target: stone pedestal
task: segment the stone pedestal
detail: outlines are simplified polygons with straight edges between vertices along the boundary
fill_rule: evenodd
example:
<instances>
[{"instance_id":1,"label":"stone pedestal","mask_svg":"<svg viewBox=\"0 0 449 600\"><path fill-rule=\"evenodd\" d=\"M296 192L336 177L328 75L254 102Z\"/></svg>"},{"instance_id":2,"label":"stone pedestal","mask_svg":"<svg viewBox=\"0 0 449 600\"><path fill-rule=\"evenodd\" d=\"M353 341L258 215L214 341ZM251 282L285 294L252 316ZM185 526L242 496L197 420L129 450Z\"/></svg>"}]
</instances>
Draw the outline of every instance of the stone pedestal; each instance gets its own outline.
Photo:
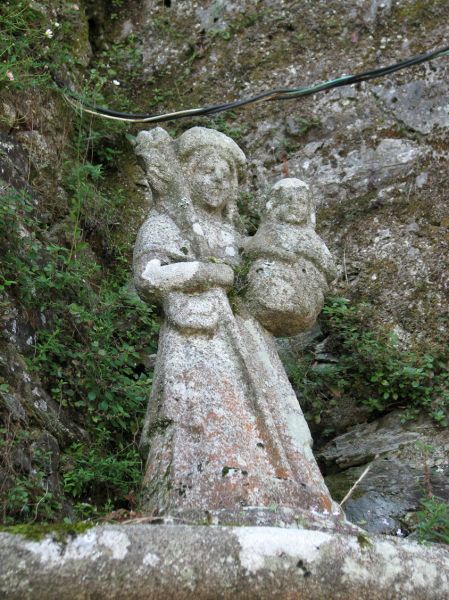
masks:
<instances>
[{"instance_id":1,"label":"stone pedestal","mask_svg":"<svg viewBox=\"0 0 449 600\"><path fill-rule=\"evenodd\" d=\"M268 527L197 527L182 525L145 525L98 526L78 536L58 542L48 536L39 542L0 532L0 596L8 600L216 600L405 600L446 600L449 596L449 549L441 546L426 547L394 538L354 536L302 529L287 529Z\"/></svg>"}]
</instances>

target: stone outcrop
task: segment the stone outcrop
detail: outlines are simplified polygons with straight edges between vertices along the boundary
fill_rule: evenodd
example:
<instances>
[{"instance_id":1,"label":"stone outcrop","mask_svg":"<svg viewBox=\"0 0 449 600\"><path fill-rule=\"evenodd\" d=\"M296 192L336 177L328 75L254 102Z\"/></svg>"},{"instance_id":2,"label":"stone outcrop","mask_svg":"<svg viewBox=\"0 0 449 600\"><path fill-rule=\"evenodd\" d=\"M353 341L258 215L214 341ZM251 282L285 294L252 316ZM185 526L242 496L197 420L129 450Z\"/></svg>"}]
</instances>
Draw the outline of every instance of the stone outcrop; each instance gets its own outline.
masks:
<instances>
[{"instance_id":1,"label":"stone outcrop","mask_svg":"<svg viewBox=\"0 0 449 600\"><path fill-rule=\"evenodd\" d=\"M354 426L346 433L335 438L320 450L317 458L327 474L326 480L333 494L340 500L365 469L369 466L369 471L345 505L346 516L354 523L358 523L369 532L407 535L413 527L413 514L419 509L422 498L434 494L443 501L449 502L448 469L449 439L447 429L442 428L437 433L431 420L423 417L405 424L401 422L402 414L396 411L378 420L367 424Z\"/></svg>"}]
</instances>

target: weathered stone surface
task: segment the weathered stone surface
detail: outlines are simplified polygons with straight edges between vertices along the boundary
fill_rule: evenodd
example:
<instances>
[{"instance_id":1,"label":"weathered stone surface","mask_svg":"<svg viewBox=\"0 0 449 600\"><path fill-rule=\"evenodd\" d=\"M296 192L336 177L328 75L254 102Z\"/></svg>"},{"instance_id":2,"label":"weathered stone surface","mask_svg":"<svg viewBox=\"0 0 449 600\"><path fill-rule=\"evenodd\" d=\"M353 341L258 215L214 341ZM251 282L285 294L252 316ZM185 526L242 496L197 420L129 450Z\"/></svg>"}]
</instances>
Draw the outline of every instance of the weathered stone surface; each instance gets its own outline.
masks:
<instances>
[{"instance_id":1,"label":"weathered stone surface","mask_svg":"<svg viewBox=\"0 0 449 600\"><path fill-rule=\"evenodd\" d=\"M2 460L0 466L0 476L2 492L6 498L8 490L15 487L18 476L26 477L30 484L38 489L42 488L42 494L51 493L55 501L59 500L61 491L60 450L74 440L85 439L85 434L80 427L71 421L66 412L47 393L36 375L29 372L23 358L13 344L0 342L0 381L7 386L7 391L0 389L0 413L3 417L4 428L2 434ZM64 506L64 511L69 510L69 506Z\"/></svg>"},{"instance_id":2,"label":"weathered stone surface","mask_svg":"<svg viewBox=\"0 0 449 600\"><path fill-rule=\"evenodd\" d=\"M234 223L237 213L236 201L238 184L244 174L245 156L236 143L220 132L197 127L186 131L175 143L162 128L138 134L136 152L142 158L155 203L138 236L134 254L135 285L143 299L162 303L165 319L159 342L152 393L142 435L142 448L148 459L143 483L145 510L164 514L200 512L276 506L342 513L332 502L312 454L310 433L278 356L272 338L259 323L260 313L250 301L234 315L226 293L233 288L234 271L241 261L239 250L245 244ZM270 307L266 305L262 324L268 327L271 321L280 323L285 334L310 327L321 307L327 277L333 272L330 254L313 229L311 208L305 184L297 180L286 180L273 189L270 208L274 216L247 245L249 258L256 257L253 275L258 278L259 247L265 255L274 256L281 267L277 283L265 279L255 294L267 295L274 286ZM289 307L283 289L292 280L295 285ZM286 326L294 313L299 315L297 323ZM299 302L293 297L300 287L304 288ZM279 221L280 232L271 230Z\"/></svg>"},{"instance_id":3,"label":"weathered stone surface","mask_svg":"<svg viewBox=\"0 0 449 600\"><path fill-rule=\"evenodd\" d=\"M346 517L372 533L407 533L408 514L419 509L420 501L431 493L443 501L449 501L449 435L446 428L436 429L430 419L423 418L405 424L401 423L401 413L395 412L374 422L354 427L344 434L336 438L319 451L318 458L328 474L326 481L335 497L340 500L369 464L370 470L345 505Z\"/></svg>"},{"instance_id":4,"label":"weathered stone surface","mask_svg":"<svg viewBox=\"0 0 449 600\"><path fill-rule=\"evenodd\" d=\"M29 176L30 167L25 150L15 137L4 132L0 132L0 180L20 190L32 191L27 180ZM5 193L3 188L0 193Z\"/></svg>"},{"instance_id":5,"label":"weathered stone surface","mask_svg":"<svg viewBox=\"0 0 449 600\"><path fill-rule=\"evenodd\" d=\"M3 598L25 600L39 598L54 600L175 599L251 599L356 600L444 600L449 594L449 550L440 546L427 547L390 538L368 538L301 529L285 529L266 527L204 527L155 525L98 526L83 534L59 543L50 537L36 542L1 532L0 592Z\"/></svg>"},{"instance_id":6,"label":"weathered stone surface","mask_svg":"<svg viewBox=\"0 0 449 600\"><path fill-rule=\"evenodd\" d=\"M348 152L328 142L322 144L323 151L326 147L331 156L323 156L321 152L313 152L312 156L307 157L307 147L305 157L301 156L290 161L291 168L303 172L307 179L315 181L323 197L328 201L337 199L344 200L351 196L357 195L361 196L373 189L382 188L413 173L417 164L429 157L430 149L415 142L392 138L385 138L378 141L374 139L374 148L364 144L360 147Z\"/></svg>"},{"instance_id":7,"label":"weathered stone surface","mask_svg":"<svg viewBox=\"0 0 449 600\"><path fill-rule=\"evenodd\" d=\"M438 79L429 73L429 81L422 80L412 81L402 85L378 85L373 88L373 92L384 102L387 109L392 112L396 119L400 120L409 128L422 134L430 134L434 127L449 129L449 105L447 100L449 89L447 81Z\"/></svg>"}]
</instances>

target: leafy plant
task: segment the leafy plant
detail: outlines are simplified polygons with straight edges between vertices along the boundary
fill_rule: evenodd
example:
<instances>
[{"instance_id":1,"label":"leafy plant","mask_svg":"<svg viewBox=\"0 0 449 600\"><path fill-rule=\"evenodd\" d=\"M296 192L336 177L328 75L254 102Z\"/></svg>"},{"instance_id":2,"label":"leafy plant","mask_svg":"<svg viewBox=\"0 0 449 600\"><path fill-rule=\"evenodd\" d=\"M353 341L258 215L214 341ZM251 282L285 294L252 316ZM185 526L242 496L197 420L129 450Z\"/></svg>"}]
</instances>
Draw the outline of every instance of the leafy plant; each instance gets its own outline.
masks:
<instances>
[{"instance_id":1,"label":"leafy plant","mask_svg":"<svg viewBox=\"0 0 449 600\"><path fill-rule=\"evenodd\" d=\"M129 256L117 245L114 266L107 269L85 241L92 223L95 234L108 245L113 222L123 217L118 210L122 199L118 193L114 199L101 187L102 167L86 160L65 162L65 186L71 197L71 207L65 218L62 239L56 240L41 223L38 209L30 197L11 188L4 189L0 206L0 251L2 255L0 270L0 304L6 319L11 297L30 314L35 314L34 352L28 356L28 368L39 376L45 388L86 432L87 438L62 450L63 490L57 495L47 487L45 473L37 469L32 477L22 472L10 460L5 484L0 491L4 522L57 519L65 500L72 499L82 515L97 514L112 507L129 505L136 494L141 473L141 461L137 446L140 425L151 388L152 374L144 367L145 355L155 352L158 321L154 309L141 301L128 285L130 277ZM3 457L22 447L27 448L27 442L14 435L9 437L9 446L0 448ZM8 393L8 385L2 382L1 392Z\"/></svg>"},{"instance_id":2,"label":"leafy plant","mask_svg":"<svg viewBox=\"0 0 449 600\"><path fill-rule=\"evenodd\" d=\"M91 447L79 442L71 445L64 456L64 472L63 479L64 491L67 496L79 501L75 503L75 509L83 519L101 513L101 509L106 510L111 509L122 504L133 504L141 477L141 460L132 444L125 446L119 443L113 453L105 455L104 448L110 442L107 431L102 431L107 440L102 439L100 430L100 436ZM89 502L80 502L80 499L88 499Z\"/></svg>"},{"instance_id":3,"label":"leafy plant","mask_svg":"<svg viewBox=\"0 0 449 600\"><path fill-rule=\"evenodd\" d=\"M26 87L29 100L35 97L29 88L48 94L64 121L62 129L68 142L60 152L57 174L47 174L51 189L65 188L56 201L46 189L36 198L0 182L0 319L9 322L12 308L20 310L33 330L33 343L27 354L28 369L39 377L45 389L79 427L81 438L64 447L60 441L61 489L51 488L45 468L41 467L26 430L11 424L7 410L0 409L0 451L4 481L0 483L1 516L4 522L59 519L70 503L81 517L131 505L139 485L141 461L137 446L141 421L151 389L152 373L145 367L146 355L155 351L159 317L155 309L140 301L130 284L130 249L134 233L128 222L137 211L117 182L118 162L128 150L123 124L86 118L83 113L66 115L64 104L59 111L52 75L76 73L76 90L90 103L107 104L108 94L114 93L114 104L130 110L127 84L140 69L141 49L134 35L113 45L99 48L89 67L79 58L87 46L87 24L78 3L11 1L0 3L0 78L9 102ZM33 127L21 114L9 128ZM23 469L14 457L23 454L32 464ZM0 394L13 394L7 381L0 380ZM114 0L113 7L120 10L123 0Z\"/></svg>"},{"instance_id":4,"label":"leafy plant","mask_svg":"<svg viewBox=\"0 0 449 600\"><path fill-rule=\"evenodd\" d=\"M240 123L232 123L232 119L236 116L231 110L227 115L220 114L213 118L212 123L214 128L229 136L238 142L245 134L247 130L247 126Z\"/></svg>"},{"instance_id":5,"label":"leafy plant","mask_svg":"<svg viewBox=\"0 0 449 600\"><path fill-rule=\"evenodd\" d=\"M76 25L76 14L71 5L61 1L56 7L59 21L50 19L48 7L37 2L30 2L26 0L8 1L0 3L1 42L0 49L0 82L7 82L10 88L18 90L34 87L48 88L52 86L50 72L58 70L62 66L66 67L77 63L76 52L73 51L74 41L79 35Z\"/></svg>"},{"instance_id":6,"label":"leafy plant","mask_svg":"<svg viewBox=\"0 0 449 600\"><path fill-rule=\"evenodd\" d=\"M389 331L373 331L368 328L370 309L369 305L352 306L346 298L329 298L323 310L323 327L332 356L332 362L318 362L313 355L305 353L301 360L289 368L290 375L297 389L302 396L311 416L316 422L320 421L322 412L332 405L337 405L340 398L344 395L352 397L359 403L365 405L374 412L384 412L397 407L404 409L404 418L411 418L420 410L425 410L441 425L447 424L449 400L448 388L449 374L447 357L440 352L432 353L430 349L406 350L399 348L397 338Z\"/></svg>"},{"instance_id":7,"label":"leafy plant","mask_svg":"<svg viewBox=\"0 0 449 600\"><path fill-rule=\"evenodd\" d=\"M418 523L416 529L417 536L420 542L433 542L449 544L449 505L434 496L421 501L422 509L417 512Z\"/></svg>"},{"instance_id":8,"label":"leafy plant","mask_svg":"<svg viewBox=\"0 0 449 600\"><path fill-rule=\"evenodd\" d=\"M4 524L9 524L17 520L23 521L50 520L62 509L59 495L50 489L49 480L51 469L51 451L40 446L34 447L31 452L31 436L29 431L19 429L7 423L7 427L0 427L0 451L2 458L2 481L0 482L1 520ZM33 453L33 468L30 473L25 473L26 467L22 464L27 462L27 455Z\"/></svg>"},{"instance_id":9,"label":"leafy plant","mask_svg":"<svg viewBox=\"0 0 449 600\"><path fill-rule=\"evenodd\" d=\"M260 223L260 213L255 209L255 205L253 195L249 192L241 191L238 197L237 202L239 217L244 232L249 235L254 235L258 228Z\"/></svg>"}]
</instances>

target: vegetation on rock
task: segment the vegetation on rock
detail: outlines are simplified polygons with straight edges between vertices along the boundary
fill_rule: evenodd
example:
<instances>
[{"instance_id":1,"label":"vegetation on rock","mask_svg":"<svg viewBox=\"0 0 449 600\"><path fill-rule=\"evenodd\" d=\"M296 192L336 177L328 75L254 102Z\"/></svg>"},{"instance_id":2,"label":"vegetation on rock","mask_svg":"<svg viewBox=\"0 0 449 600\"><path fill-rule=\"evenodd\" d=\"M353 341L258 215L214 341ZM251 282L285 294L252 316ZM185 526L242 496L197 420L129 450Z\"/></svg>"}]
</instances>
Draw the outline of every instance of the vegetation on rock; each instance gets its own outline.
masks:
<instances>
[{"instance_id":1,"label":"vegetation on rock","mask_svg":"<svg viewBox=\"0 0 449 600\"><path fill-rule=\"evenodd\" d=\"M49 76L62 68L76 73L86 62L77 58L77 49L87 45L87 25L80 6L63 2L6 2L0 8L3 43L0 77L9 84L0 97L14 106L16 94L26 88L28 95L50 93L49 103L66 125L65 139L55 172L46 171L47 179L58 187L59 202L44 191L40 194L24 183L2 182L0 212L0 317L7 326L17 309L31 328L26 362L29 370L79 429L80 435L60 441L59 480L51 463L51 450L36 446L36 433L41 425L30 415L32 427L29 431L9 414L5 398L16 390L4 376L0 381L3 402L0 450L3 460L0 500L2 522L8 523L94 516L116 507L130 507L135 503L141 475L141 460L137 446L140 423L151 387L151 371L144 366L147 356L155 351L159 319L152 308L142 302L130 286L129 263L135 228L142 212L142 203L136 195L125 194L121 186L109 184L117 175L119 161L130 149L126 142L116 144L113 136L124 131L119 125L102 122L93 123L59 105L59 93ZM17 114L14 120L3 124L5 133L27 130L31 114L22 119ZM94 95L104 82L95 70L85 73ZM51 141L55 133L47 122L47 134ZM29 176L34 181L39 174L32 171Z\"/></svg>"},{"instance_id":2,"label":"vegetation on rock","mask_svg":"<svg viewBox=\"0 0 449 600\"><path fill-rule=\"evenodd\" d=\"M395 332L384 329L372 330L373 307L366 303L352 305L347 298L330 297L324 309L321 323L325 340L324 354L320 357L314 352L305 352L296 364L290 366L290 376L312 420L320 423L322 415L331 407L337 407L341 396L354 398L355 404L365 404L374 414L384 413L397 408L403 409L403 420L413 418L423 409L440 425L447 426L449 405L449 376L447 348L420 347L413 349L403 349Z\"/></svg>"}]
</instances>

